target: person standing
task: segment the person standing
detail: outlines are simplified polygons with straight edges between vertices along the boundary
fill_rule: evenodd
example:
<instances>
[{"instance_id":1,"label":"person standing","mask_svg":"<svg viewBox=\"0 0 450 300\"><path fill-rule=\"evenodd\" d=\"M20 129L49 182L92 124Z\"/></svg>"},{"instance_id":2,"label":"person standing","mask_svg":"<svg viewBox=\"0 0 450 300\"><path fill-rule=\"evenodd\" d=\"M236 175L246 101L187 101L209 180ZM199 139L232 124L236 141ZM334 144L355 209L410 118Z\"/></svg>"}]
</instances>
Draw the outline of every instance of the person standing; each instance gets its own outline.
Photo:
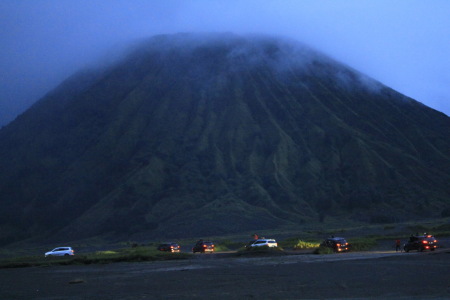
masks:
<instances>
[{"instance_id":1,"label":"person standing","mask_svg":"<svg viewBox=\"0 0 450 300\"><path fill-rule=\"evenodd\" d=\"M396 252L401 251L401 243L400 239L397 239L395 242Z\"/></svg>"}]
</instances>

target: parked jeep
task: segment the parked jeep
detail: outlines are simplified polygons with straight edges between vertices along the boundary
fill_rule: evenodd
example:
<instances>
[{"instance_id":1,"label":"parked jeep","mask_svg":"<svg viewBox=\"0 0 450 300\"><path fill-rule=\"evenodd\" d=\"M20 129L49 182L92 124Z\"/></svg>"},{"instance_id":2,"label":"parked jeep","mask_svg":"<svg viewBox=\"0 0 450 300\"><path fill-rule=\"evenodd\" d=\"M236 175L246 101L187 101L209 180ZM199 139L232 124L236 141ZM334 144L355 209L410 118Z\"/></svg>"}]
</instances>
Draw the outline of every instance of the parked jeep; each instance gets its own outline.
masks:
<instances>
[{"instance_id":1,"label":"parked jeep","mask_svg":"<svg viewBox=\"0 0 450 300\"><path fill-rule=\"evenodd\" d=\"M404 245L404 250L405 252L409 252L410 250L414 250L421 251L428 250L433 251L438 247L436 238L431 235L425 235L417 236L419 235L415 235L410 237L408 242Z\"/></svg>"},{"instance_id":2,"label":"parked jeep","mask_svg":"<svg viewBox=\"0 0 450 300\"><path fill-rule=\"evenodd\" d=\"M343 252L348 251L350 250L350 246L349 244L344 238L340 237L330 237L321 243L321 246L327 247L332 249L335 252Z\"/></svg>"},{"instance_id":3,"label":"parked jeep","mask_svg":"<svg viewBox=\"0 0 450 300\"><path fill-rule=\"evenodd\" d=\"M192 249L193 253L199 252L202 253L210 253L214 252L214 243L210 241L207 241L199 240Z\"/></svg>"}]
</instances>

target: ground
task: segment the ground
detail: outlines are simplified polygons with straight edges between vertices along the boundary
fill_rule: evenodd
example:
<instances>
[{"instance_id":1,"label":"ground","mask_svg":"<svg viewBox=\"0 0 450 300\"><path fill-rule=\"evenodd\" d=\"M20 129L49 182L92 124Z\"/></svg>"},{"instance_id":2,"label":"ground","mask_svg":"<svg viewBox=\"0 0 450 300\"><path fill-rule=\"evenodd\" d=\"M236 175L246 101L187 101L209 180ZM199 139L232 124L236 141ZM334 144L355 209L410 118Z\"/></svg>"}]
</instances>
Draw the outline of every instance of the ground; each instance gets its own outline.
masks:
<instances>
[{"instance_id":1,"label":"ground","mask_svg":"<svg viewBox=\"0 0 450 300\"><path fill-rule=\"evenodd\" d=\"M228 255L212 254L199 254L188 260L176 261L129 263L120 263L101 265L62 266L9 269L0 269L0 299L198 299L203 298L226 299L341 299L355 298L364 299L370 298L391 299L450 299L450 250L443 249L433 252L424 252L396 253L392 251L380 251L323 255L310 254L261 257L232 257Z\"/></svg>"}]
</instances>

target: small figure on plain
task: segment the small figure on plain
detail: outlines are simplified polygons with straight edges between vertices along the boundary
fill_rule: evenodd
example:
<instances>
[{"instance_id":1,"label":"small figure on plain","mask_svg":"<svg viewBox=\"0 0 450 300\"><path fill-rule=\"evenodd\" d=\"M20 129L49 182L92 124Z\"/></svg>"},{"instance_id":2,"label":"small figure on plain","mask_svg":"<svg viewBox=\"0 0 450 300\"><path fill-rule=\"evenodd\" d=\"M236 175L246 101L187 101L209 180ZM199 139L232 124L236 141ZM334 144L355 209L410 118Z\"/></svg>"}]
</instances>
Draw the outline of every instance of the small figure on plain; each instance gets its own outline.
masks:
<instances>
[{"instance_id":1,"label":"small figure on plain","mask_svg":"<svg viewBox=\"0 0 450 300\"><path fill-rule=\"evenodd\" d=\"M252 235L253 239L257 240L259 237L257 233L255 233Z\"/></svg>"},{"instance_id":2,"label":"small figure on plain","mask_svg":"<svg viewBox=\"0 0 450 300\"><path fill-rule=\"evenodd\" d=\"M400 239L397 239L395 242L395 244L396 252L401 251L401 243Z\"/></svg>"}]
</instances>

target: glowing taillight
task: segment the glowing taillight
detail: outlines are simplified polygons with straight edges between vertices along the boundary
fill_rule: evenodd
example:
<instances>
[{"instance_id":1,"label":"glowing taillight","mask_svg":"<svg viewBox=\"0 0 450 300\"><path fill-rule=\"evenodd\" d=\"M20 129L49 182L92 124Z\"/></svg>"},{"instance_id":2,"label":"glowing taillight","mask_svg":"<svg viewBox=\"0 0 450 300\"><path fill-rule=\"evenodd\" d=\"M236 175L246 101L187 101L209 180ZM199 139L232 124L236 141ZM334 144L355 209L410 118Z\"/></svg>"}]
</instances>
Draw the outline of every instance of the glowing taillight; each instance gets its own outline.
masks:
<instances>
[{"instance_id":1,"label":"glowing taillight","mask_svg":"<svg viewBox=\"0 0 450 300\"><path fill-rule=\"evenodd\" d=\"M342 245L338 243L337 245L336 243L337 247L340 247Z\"/></svg>"},{"instance_id":2,"label":"glowing taillight","mask_svg":"<svg viewBox=\"0 0 450 300\"><path fill-rule=\"evenodd\" d=\"M202 246L205 248L208 246L204 245Z\"/></svg>"},{"instance_id":3,"label":"glowing taillight","mask_svg":"<svg viewBox=\"0 0 450 300\"><path fill-rule=\"evenodd\" d=\"M171 249L175 248L173 247L175 246L170 246Z\"/></svg>"},{"instance_id":4,"label":"glowing taillight","mask_svg":"<svg viewBox=\"0 0 450 300\"><path fill-rule=\"evenodd\" d=\"M424 240L421 242L424 244L428 244L428 241Z\"/></svg>"}]
</instances>

